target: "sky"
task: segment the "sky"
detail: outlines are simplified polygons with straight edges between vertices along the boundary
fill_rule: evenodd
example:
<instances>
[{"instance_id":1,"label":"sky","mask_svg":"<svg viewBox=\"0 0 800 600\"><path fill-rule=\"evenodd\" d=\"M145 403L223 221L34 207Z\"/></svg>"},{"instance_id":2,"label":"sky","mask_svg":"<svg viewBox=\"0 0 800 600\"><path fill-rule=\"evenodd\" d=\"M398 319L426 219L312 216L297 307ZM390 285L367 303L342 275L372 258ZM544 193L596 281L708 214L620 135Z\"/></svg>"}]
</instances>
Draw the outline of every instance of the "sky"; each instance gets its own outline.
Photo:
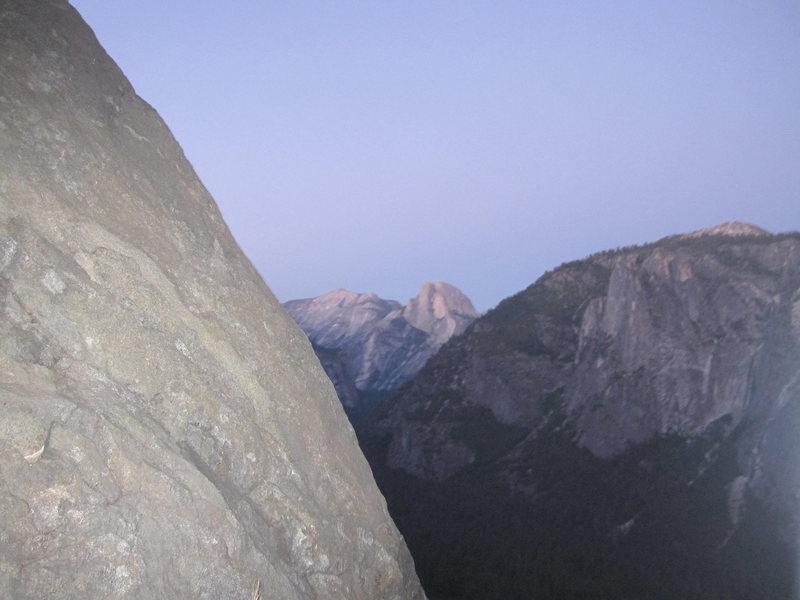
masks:
<instances>
[{"instance_id":1,"label":"sky","mask_svg":"<svg viewBox=\"0 0 800 600\"><path fill-rule=\"evenodd\" d=\"M800 230L800 3L796 0L610 1L534 0L232 0L224 3L210 0L72 0L136 89L163 117L218 204L237 241L281 301L316 296L339 287L406 302L425 281L446 281L462 289L482 312L534 282L543 272L600 250L641 243L734 220L748 221L774 232Z\"/></svg>"}]
</instances>

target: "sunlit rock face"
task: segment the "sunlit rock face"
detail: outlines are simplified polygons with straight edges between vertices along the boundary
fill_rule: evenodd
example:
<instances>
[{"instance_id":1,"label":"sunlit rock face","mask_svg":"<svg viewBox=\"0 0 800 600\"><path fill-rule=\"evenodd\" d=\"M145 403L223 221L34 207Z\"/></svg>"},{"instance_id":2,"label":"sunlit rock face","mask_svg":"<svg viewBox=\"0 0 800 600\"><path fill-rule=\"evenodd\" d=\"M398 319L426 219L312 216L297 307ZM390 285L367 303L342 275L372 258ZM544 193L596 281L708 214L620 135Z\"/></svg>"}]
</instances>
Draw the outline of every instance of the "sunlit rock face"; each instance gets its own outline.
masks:
<instances>
[{"instance_id":1,"label":"sunlit rock face","mask_svg":"<svg viewBox=\"0 0 800 600\"><path fill-rule=\"evenodd\" d=\"M162 120L136 93L75 11L63 1L3 0L0 4L0 436L0 597L17 599L166 598L247 599L258 580L267 599L423 598L410 558L390 518L334 392L303 333L280 306L234 242L217 209Z\"/></svg>"},{"instance_id":2,"label":"sunlit rock face","mask_svg":"<svg viewBox=\"0 0 800 600\"><path fill-rule=\"evenodd\" d=\"M431 345L441 346L454 335L461 334L466 328L478 315L470 300L459 290L452 285L442 282L426 282L421 288L417 297L411 299L402 311L402 316L414 327L428 333Z\"/></svg>"},{"instance_id":3,"label":"sunlit rock face","mask_svg":"<svg viewBox=\"0 0 800 600\"><path fill-rule=\"evenodd\" d=\"M339 289L311 299L289 301L285 305L288 311L308 335L335 385L342 401L352 415L368 410L375 397L389 394L413 377L439 348L454 335L461 334L478 315L469 299L454 286L441 282L425 282L419 294L404 306L395 301L382 299L373 294L361 294Z\"/></svg>"},{"instance_id":4,"label":"sunlit rock face","mask_svg":"<svg viewBox=\"0 0 800 600\"><path fill-rule=\"evenodd\" d=\"M686 235L685 237L699 237L711 235L744 236L752 236L769 235L768 231L752 224L738 221L730 221L712 227L699 230Z\"/></svg>"}]
</instances>

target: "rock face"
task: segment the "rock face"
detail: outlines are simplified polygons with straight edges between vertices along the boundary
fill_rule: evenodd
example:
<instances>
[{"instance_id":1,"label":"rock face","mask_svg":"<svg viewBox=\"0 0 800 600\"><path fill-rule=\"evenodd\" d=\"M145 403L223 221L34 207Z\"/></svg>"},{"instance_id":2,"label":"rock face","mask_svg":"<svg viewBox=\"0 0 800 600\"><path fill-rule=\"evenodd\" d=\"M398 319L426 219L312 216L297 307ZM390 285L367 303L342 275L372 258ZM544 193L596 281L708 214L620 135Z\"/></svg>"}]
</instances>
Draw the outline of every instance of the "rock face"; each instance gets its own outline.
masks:
<instances>
[{"instance_id":1,"label":"rock face","mask_svg":"<svg viewBox=\"0 0 800 600\"><path fill-rule=\"evenodd\" d=\"M213 202L160 118L134 91L73 8L61 0L1 0L0 5L0 487L0 596L13 599L160 598L247 599L258 580L267 599L423 598L409 555L391 520L333 390L302 332L283 310L234 242Z\"/></svg>"},{"instance_id":2,"label":"rock face","mask_svg":"<svg viewBox=\"0 0 800 600\"><path fill-rule=\"evenodd\" d=\"M461 334L478 315L468 298L454 286L441 282L429 283L425 282L418 295L403 306L396 301L379 299L375 294L361 294L339 289L312 299L288 301L284 306L308 335L336 387L343 404L352 416L369 408L371 399L390 394L415 375L441 346L454 335Z\"/></svg>"},{"instance_id":3,"label":"rock face","mask_svg":"<svg viewBox=\"0 0 800 600\"><path fill-rule=\"evenodd\" d=\"M633 597L701 597L700 589L720 591L720 581L740 579L742 597L785 598L798 538L800 515L800 234L773 235L748 224L730 223L688 236L675 236L650 245L603 253L557 268L474 323L466 334L449 342L366 428L365 442L404 533L428 584L445 576L423 556L422 533L443 543L430 551L441 566L446 554L461 556L456 579L476 570L458 551L476 543L491 545L492 533L465 539L439 525L453 509L463 516L462 529L474 533L485 516L504 511L520 533L518 552L531 554L531 564L565 559L552 567L571 573L573 581L591 580L610 597L625 597L638 588ZM495 564L506 565L513 542L508 539L482 551ZM569 597L580 592L541 573L536 585L561 590L552 597ZM579 555L600 568L576 573ZM761 552L774 558L773 566L759 570ZM521 591L504 589L499 597L530 593L536 586ZM474 491L494 489L492 505ZM680 586L681 577L695 580L696 590ZM637 563L644 555L659 565L646 568ZM571 538L581 539L582 547L569 546ZM675 565L687 566L682 576Z\"/></svg>"},{"instance_id":4,"label":"rock face","mask_svg":"<svg viewBox=\"0 0 800 600\"><path fill-rule=\"evenodd\" d=\"M696 435L721 418L730 417L732 428L756 414L786 403L800 376L796 369L782 369L778 378L775 365L794 352L800 330L792 323L799 311L800 247L798 235L772 236L745 224L727 224L699 236L676 237L632 251L603 253L556 269L522 293L507 300L475 324L472 333L454 343L396 404L397 430L391 452L392 465L421 476L446 478L475 459L466 448L450 450L464 458L455 462L438 460L434 451L425 450L427 436L441 441L449 424L402 419L402 415L429 408L445 395L431 393L430 384L449 390L457 400L443 404L486 407L499 423L533 428L544 413L544 401L557 392L578 434L577 442L598 457L609 458L632 446L668 433ZM447 361L458 365L443 378L434 369Z\"/></svg>"}]
</instances>

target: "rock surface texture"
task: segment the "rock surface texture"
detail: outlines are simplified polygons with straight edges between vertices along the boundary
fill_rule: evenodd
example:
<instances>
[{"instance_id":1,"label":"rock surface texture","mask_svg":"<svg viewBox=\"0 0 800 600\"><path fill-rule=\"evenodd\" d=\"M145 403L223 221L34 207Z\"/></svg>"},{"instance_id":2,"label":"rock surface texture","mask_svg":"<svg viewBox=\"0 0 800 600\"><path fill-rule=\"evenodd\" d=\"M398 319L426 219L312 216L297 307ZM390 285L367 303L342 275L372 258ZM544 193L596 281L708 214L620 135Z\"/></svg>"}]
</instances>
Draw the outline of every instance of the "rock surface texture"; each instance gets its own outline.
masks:
<instances>
[{"instance_id":1,"label":"rock surface texture","mask_svg":"<svg viewBox=\"0 0 800 600\"><path fill-rule=\"evenodd\" d=\"M61 0L0 0L0 435L0 596L17 600L119 598L247 599L258 580L267 599L423 599L409 554L389 516L341 407L305 336L285 312L236 245L213 202L156 112L139 98L74 9Z\"/></svg>"},{"instance_id":2,"label":"rock surface texture","mask_svg":"<svg viewBox=\"0 0 800 600\"><path fill-rule=\"evenodd\" d=\"M285 305L287 310L309 336L346 409L352 415L369 408L372 399L392 393L416 374L439 348L454 335L460 334L479 316L469 299L454 286L441 282L425 282L416 298L412 298L404 307L395 301L382 299L373 294L361 294L339 289L315 298L289 301Z\"/></svg>"},{"instance_id":3,"label":"rock surface texture","mask_svg":"<svg viewBox=\"0 0 800 600\"><path fill-rule=\"evenodd\" d=\"M786 598L800 530L800 233L773 235L746 223L728 223L693 234L671 237L649 245L601 253L555 269L472 324L466 334L450 341L364 430L365 443L391 505L432 594L451 553L450 583L468 578L480 568L464 559L468 546L483 542L485 558L503 569L528 552L531 560L520 577L552 564L523 590L503 590L499 597L584 597L580 581L593 582L591 597ZM520 534L516 551L510 535L490 548L493 533L482 529L492 515ZM444 523L451 510L463 519L449 531ZM427 540L444 540L425 558ZM514 574L493 573L498 581L513 580ZM553 581L556 571L570 574L564 581ZM440 592L458 595L443 583Z\"/></svg>"}]
</instances>

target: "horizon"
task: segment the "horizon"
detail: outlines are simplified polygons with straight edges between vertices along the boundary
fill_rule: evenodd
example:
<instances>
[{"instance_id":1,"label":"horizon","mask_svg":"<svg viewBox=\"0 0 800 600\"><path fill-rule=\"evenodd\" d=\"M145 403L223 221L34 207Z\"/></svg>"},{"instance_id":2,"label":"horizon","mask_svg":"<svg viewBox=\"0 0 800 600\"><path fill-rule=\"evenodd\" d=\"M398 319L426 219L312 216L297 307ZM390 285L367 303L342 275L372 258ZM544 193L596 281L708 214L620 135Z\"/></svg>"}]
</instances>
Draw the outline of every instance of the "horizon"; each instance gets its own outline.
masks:
<instances>
[{"instance_id":1,"label":"horizon","mask_svg":"<svg viewBox=\"0 0 800 600\"><path fill-rule=\"evenodd\" d=\"M586 256L565 261L546 270L530 284L535 283L541 277L571 262L590 259L594 255L608 253L625 252L631 249L645 248L652 244L658 244L672 238L694 238L707 233L718 236L719 230L731 225L755 229L755 231L746 231L724 232L723 235L744 236L759 236L763 235L776 236L796 233L800 235L800 231L793 230L782 232L774 232L766 230L751 223L739 221L728 221L695 231L672 234L659 239L641 243L599 250ZM396 298L385 298L374 292L354 290L340 287L326 291L316 296L304 298L293 298L281 303L286 304L290 302L302 302L343 292L348 294L374 296L381 300L397 302L403 306L418 297L426 285L444 283L459 288L446 281L422 281L416 295L404 300ZM484 310L475 309L481 317L496 307L496 305ZM527 288L523 288L502 299L497 304L525 290Z\"/></svg>"},{"instance_id":2,"label":"horizon","mask_svg":"<svg viewBox=\"0 0 800 600\"><path fill-rule=\"evenodd\" d=\"M731 221L744 221L777 233L800 229L800 5L787 1L756 5L741 2L618 4L614 6L470 2L379 4L348 1L334 5L241 2L224 5L185 2L114 5L96 0L72 2L141 96L161 114L215 200L237 241L281 302L318 296L338 287L403 302L415 296L424 281L447 281L464 292L482 314L562 263L616 247L647 243Z\"/></svg>"}]
</instances>

